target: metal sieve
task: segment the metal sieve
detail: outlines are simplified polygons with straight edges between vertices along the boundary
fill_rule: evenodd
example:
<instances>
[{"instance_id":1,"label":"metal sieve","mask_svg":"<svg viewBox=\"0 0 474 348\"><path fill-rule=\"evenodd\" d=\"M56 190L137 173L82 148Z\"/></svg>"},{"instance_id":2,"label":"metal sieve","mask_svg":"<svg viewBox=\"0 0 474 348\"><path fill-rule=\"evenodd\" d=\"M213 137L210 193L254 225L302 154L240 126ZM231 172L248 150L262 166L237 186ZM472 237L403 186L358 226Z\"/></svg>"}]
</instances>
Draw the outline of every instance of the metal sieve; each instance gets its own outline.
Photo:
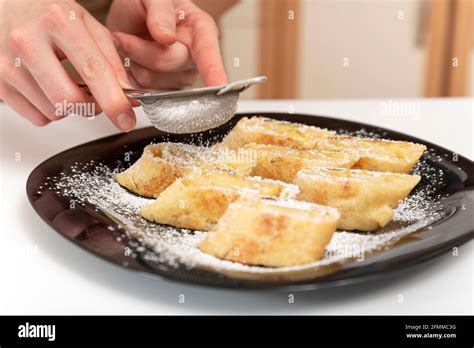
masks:
<instances>
[{"instance_id":1,"label":"metal sieve","mask_svg":"<svg viewBox=\"0 0 474 348\"><path fill-rule=\"evenodd\" d=\"M158 129L166 132L179 134L199 132L215 128L231 119L234 115L236 111L238 98L240 93L255 84L264 82L267 78L264 76L260 76L233 82L223 86L209 87L167 92L161 92L152 90L138 89L123 89L127 96L139 100L142 104L145 113L152 124ZM88 91L87 86L80 85L84 90Z\"/></svg>"}]
</instances>

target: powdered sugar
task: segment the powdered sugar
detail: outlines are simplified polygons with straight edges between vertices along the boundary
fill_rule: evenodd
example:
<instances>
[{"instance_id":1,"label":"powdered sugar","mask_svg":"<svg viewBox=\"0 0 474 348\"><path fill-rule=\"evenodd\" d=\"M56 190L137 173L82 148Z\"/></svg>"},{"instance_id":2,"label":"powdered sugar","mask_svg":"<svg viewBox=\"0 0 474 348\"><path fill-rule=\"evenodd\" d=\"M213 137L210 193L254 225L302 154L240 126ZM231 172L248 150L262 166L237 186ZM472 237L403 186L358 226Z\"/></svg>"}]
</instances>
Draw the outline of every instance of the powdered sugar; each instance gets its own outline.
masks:
<instances>
[{"instance_id":1,"label":"powdered sugar","mask_svg":"<svg viewBox=\"0 0 474 348\"><path fill-rule=\"evenodd\" d=\"M226 272L276 273L294 270L302 270L346 261L355 257L359 258L370 253L387 247L406 235L423 228L440 219L438 197L434 196L434 184L443 180L442 173L432 167L425 161L421 161L413 171L426 179L427 183L402 202L396 210L394 220L386 227L379 232L370 234L353 232L337 231L326 249L326 255L323 259L306 265L278 268L270 268L245 265L219 259L203 253L196 247L205 236L206 232L194 231L155 224L143 219L136 211L155 200L136 196L120 186L115 179L115 175L124 169L118 164L115 168L111 168L100 163L91 162L83 165L75 165L69 174L55 179L51 186L58 193L71 198L82 204L90 204L122 225L127 233L137 239L139 243L133 245L133 249L148 247L156 252L143 254L147 259L164 263L170 266L184 265L191 268L196 267Z\"/></svg>"},{"instance_id":2,"label":"powdered sugar","mask_svg":"<svg viewBox=\"0 0 474 348\"><path fill-rule=\"evenodd\" d=\"M202 131L216 127L228 121L235 114L239 93L237 92L230 92L223 95L207 94L177 97L169 99L157 99L152 102L146 102L142 103L143 108L151 123L157 128L164 131L172 133L193 133Z\"/></svg>"}]
</instances>

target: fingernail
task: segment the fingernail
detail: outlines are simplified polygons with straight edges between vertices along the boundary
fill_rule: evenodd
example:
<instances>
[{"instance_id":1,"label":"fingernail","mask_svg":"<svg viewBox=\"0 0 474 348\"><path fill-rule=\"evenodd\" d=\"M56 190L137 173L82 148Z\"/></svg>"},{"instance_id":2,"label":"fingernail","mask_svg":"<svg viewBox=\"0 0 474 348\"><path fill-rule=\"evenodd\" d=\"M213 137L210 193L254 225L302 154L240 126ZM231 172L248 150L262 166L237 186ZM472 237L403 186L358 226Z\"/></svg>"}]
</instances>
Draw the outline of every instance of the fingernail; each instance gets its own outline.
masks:
<instances>
[{"instance_id":1,"label":"fingernail","mask_svg":"<svg viewBox=\"0 0 474 348\"><path fill-rule=\"evenodd\" d=\"M135 123L134 119L132 115L127 113L121 113L117 118L117 123L119 127L122 131L127 132L134 128Z\"/></svg>"}]
</instances>

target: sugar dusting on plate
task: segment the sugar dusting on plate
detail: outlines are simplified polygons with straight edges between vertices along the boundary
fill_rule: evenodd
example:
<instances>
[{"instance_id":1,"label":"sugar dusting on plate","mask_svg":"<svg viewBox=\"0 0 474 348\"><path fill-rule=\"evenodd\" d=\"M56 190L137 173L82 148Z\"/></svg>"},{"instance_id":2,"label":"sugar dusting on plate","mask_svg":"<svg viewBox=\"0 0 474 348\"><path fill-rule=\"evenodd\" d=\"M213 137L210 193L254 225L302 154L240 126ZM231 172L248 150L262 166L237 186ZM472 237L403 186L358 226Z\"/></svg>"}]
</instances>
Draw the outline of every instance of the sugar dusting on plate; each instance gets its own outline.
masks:
<instances>
[{"instance_id":1,"label":"sugar dusting on plate","mask_svg":"<svg viewBox=\"0 0 474 348\"><path fill-rule=\"evenodd\" d=\"M139 245L132 245L137 252L142 251L147 247L156 253L146 253L143 257L171 266L183 265L189 268L195 267L225 271L237 271L259 273L269 273L301 270L343 262L347 259L360 258L372 252L386 248L408 234L429 226L443 216L439 199L436 195L436 187L443 184L443 172L432 166L423 158L412 171L422 176L424 184L399 204L395 212L394 220L386 227L375 233L337 231L326 249L325 257L319 261L299 266L272 268L246 265L219 259L201 252L197 246L207 233L151 223L137 213L141 207L155 200L136 196L123 188L115 181L115 175L124 169L118 161L116 167L112 168L100 163L92 161L88 163L74 165L69 174L63 174L54 180L50 186L59 194L75 200L81 204L88 204L119 222L128 235L139 241Z\"/></svg>"}]
</instances>

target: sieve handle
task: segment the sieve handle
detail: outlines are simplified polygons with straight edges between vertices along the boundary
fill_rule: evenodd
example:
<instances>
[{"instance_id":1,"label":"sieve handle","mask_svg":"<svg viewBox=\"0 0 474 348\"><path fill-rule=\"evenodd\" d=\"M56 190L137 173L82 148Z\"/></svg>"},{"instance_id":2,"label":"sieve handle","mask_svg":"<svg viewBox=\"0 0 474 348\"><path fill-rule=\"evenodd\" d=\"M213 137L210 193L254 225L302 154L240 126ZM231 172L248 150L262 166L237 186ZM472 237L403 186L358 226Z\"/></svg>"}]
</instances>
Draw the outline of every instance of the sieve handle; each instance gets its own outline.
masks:
<instances>
[{"instance_id":1,"label":"sieve handle","mask_svg":"<svg viewBox=\"0 0 474 348\"><path fill-rule=\"evenodd\" d=\"M257 76L259 77L255 77L243 80L232 82L222 87L217 93L217 95L222 95L229 92L241 92L249 88L250 86L261 83L267 80L267 77L263 76Z\"/></svg>"},{"instance_id":2,"label":"sieve handle","mask_svg":"<svg viewBox=\"0 0 474 348\"><path fill-rule=\"evenodd\" d=\"M262 76L236 81L223 86L217 86L188 89L173 91L161 91L146 89L123 88L125 95L144 102L153 102L157 99L166 99L178 97L197 96L207 94L214 94L218 96L231 92L241 92L253 85L261 83L267 80L268 77ZM89 88L86 84L79 84L77 85L87 93L91 95L91 92Z\"/></svg>"},{"instance_id":3,"label":"sieve handle","mask_svg":"<svg viewBox=\"0 0 474 348\"><path fill-rule=\"evenodd\" d=\"M149 89L140 89L126 88L122 88L122 91L123 89L125 95L129 97L141 97L146 95L160 93L164 91L161 91ZM89 88L86 84L79 83L78 86L87 93L87 94L92 95L92 94Z\"/></svg>"}]
</instances>

